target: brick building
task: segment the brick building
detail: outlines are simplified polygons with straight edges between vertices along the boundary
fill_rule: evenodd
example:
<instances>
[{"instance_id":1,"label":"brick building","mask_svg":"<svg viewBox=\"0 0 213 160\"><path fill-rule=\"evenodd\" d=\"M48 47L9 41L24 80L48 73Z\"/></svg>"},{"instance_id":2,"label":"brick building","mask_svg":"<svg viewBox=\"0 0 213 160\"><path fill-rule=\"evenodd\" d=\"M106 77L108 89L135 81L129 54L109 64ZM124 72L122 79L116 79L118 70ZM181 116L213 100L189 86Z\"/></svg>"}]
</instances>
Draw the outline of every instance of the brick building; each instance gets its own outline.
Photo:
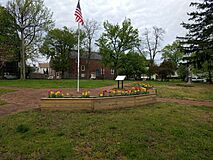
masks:
<instances>
[{"instance_id":1,"label":"brick building","mask_svg":"<svg viewBox=\"0 0 213 160\"><path fill-rule=\"evenodd\" d=\"M81 54L80 59L80 78L83 79L89 78L92 79L114 79L114 70L103 66L101 62L101 56L100 54L96 52L92 52L90 58L89 63L86 55L87 54ZM71 57L71 78L77 78L77 52L75 51L74 50L71 54L70 59ZM87 67L87 63L88 61L88 65Z\"/></svg>"}]
</instances>

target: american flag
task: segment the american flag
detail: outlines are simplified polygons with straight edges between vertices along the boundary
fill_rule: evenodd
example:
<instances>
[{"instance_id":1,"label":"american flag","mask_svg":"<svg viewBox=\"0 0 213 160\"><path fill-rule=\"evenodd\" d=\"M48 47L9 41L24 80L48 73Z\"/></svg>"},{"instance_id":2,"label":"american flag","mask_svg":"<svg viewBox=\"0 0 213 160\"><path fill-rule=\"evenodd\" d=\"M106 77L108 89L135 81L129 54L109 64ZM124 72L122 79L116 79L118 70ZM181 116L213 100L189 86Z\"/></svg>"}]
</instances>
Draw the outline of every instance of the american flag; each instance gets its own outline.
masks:
<instances>
[{"instance_id":1,"label":"american flag","mask_svg":"<svg viewBox=\"0 0 213 160\"><path fill-rule=\"evenodd\" d=\"M82 26L84 23L83 16L82 15L80 5L80 0L78 0L78 3L74 14L76 17L76 22L80 23Z\"/></svg>"}]
</instances>

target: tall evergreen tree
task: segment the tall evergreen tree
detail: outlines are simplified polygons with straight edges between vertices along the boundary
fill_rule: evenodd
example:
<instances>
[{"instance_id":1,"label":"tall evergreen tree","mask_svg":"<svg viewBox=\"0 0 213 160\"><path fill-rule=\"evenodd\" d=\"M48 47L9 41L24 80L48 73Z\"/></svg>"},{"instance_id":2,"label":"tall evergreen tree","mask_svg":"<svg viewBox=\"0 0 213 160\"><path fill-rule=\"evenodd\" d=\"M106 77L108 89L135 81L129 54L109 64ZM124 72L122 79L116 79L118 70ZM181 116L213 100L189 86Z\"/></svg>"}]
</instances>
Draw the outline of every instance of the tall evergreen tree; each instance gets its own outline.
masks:
<instances>
[{"instance_id":1,"label":"tall evergreen tree","mask_svg":"<svg viewBox=\"0 0 213 160\"><path fill-rule=\"evenodd\" d=\"M17 27L14 17L7 11L7 9L2 6L0 6L0 72L3 74L2 68L5 66L6 62L8 62L16 60L18 61L19 58L20 48L19 49L20 40L18 36Z\"/></svg>"},{"instance_id":2,"label":"tall evergreen tree","mask_svg":"<svg viewBox=\"0 0 213 160\"><path fill-rule=\"evenodd\" d=\"M192 63L192 60L197 68L202 68L204 64L208 64L207 70L208 72L210 83L212 83L212 77L211 72L213 68L213 1L211 0L204 0L201 2L193 2L189 5L196 8L197 10L187 14L190 16L189 21L191 22L187 23L182 23L182 26L188 30L189 30L188 34L184 37L180 37L181 40L184 47L185 51L186 54L190 55L190 60Z\"/></svg>"}]
</instances>

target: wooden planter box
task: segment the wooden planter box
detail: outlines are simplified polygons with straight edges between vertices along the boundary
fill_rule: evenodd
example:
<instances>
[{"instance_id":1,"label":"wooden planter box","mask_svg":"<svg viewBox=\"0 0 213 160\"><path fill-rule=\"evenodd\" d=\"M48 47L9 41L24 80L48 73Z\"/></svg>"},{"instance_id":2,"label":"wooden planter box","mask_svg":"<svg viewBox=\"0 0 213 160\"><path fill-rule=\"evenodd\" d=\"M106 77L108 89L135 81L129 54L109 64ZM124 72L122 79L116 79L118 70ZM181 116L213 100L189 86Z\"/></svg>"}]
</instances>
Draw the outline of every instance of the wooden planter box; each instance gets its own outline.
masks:
<instances>
[{"instance_id":1,"label":"wooden planter box","mask_svg":"<svg viewBox=\"0 0 213 160\"><path fill-rule=\"evenodd\" d=\"M79 110L91 110L89 111L96 110L103 110L114 109L132 107L150 104L156 103L156 94L149 94L148 95L144 95L124 96L107 97L89 98L42 98L41 101L41 109L61 110L72 110L70 111Z\"/></svg>"}]
</instances>

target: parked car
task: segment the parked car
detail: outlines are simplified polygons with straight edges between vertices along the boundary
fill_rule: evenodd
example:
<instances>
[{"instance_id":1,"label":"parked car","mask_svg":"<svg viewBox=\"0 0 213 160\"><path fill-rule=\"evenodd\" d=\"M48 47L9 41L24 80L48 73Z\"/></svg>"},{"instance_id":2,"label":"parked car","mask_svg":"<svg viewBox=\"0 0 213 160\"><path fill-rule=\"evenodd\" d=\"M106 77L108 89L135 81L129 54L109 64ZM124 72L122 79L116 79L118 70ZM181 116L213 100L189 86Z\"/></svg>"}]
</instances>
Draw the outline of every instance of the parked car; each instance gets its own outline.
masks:
<instances>
[{"instance_id":1,"label":"parked car","mask_svg":"<svg viewBox=\"0 0 213 160\"><path fill-rule=\"evenodd\" d=\"M17 79L17 76L13 74L6 72L4 74L4 78L9 80L10 79Z\"/></svg>"},{"instance_id":2,"label":"parked car","mask_svg":"<svg viewBox=\"0 0 213 160\"><path fill-rule=\"evenodd\" d=\"M207 79L206 78L202 78L197 76L193 77L192 78L192 82L207 82Z\"/></svg>"}]
</instances>

